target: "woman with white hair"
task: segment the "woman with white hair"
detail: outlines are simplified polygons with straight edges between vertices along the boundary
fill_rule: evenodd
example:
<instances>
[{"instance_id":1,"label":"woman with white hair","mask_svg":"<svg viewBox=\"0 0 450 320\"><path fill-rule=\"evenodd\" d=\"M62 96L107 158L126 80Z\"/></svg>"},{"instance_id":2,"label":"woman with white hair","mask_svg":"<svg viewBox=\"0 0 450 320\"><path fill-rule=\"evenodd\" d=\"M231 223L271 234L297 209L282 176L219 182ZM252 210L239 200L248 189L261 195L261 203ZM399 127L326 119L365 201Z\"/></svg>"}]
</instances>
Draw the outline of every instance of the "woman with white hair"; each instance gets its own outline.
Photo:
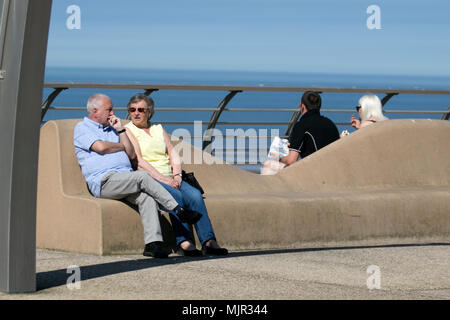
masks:
<instances>
[{"instance_id":1,"label":"woman with white hair","mask_svg":"<svg viewBox=\"0 0 450 320\"><path fill-rule=\"evenodd\" d=\"M357 120L353 114L351 120L351 124L355 129L359 129L363 127L367 126L380 121L388 120L388 118L383 115L382 108L382 104L378 96L372 94L368 94L360 98L356 109L359 115L360 120Z\"/></svg>"}]
</instances>

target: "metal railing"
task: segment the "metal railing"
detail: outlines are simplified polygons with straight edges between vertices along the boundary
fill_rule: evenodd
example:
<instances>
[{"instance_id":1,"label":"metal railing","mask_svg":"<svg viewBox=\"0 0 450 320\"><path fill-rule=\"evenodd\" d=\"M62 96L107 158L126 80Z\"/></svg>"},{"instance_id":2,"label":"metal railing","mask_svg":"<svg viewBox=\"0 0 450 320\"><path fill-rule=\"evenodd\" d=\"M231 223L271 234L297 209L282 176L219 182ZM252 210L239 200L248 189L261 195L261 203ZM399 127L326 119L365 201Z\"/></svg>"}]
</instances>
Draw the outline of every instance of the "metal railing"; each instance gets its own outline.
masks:
<instances>
[{"instance_id":1,"label":"metal railing","mask_svg":"<svg viewBox=\"0 0 450 320\"><path fill-rule=\"evenodd\" d=\"M307 87L277 87L255 86L228 86L206 85L173 85L151 84L116 84L94 83L46 83L43 88L49 88L53 90L42 105L42 121L49 110L85 110L85 107L64 107L52 106L53 101L64 91L71 89L124 89L140 91L148 95L160 90L208 91L223 91L226 95L215 108L193 107L171 107L155 108L155 111L172 112L211 112L209 121L203 124L206 129L202 133L202 137L193 137L202 139L202 146L205 150L212 142L214 138L213 130L218 126L288 126L282 137L288 137L294 125L299 119L301 115L299 106L292 108L257 108L227 107L232 99L239 93L246 92L259 92L298 93L300 98L304 91L313 91L323 93L358 93L365 94L369 92L375 94L385 94L381 101L384 107L393 96L404 94L431 95L450 95L450 90L406 89L353 88L329 88ZM291 113L290 121L286 122L272 122L264 121L248 122L220 121L222 114L228 112L279 113ZM441 119L448 120L450 116L450 106L443 110L415 110L382 110L387 114L416 114L441 115ZM323 108L320 113L355 113L355 109ZM176 125L181 126L192 125L194 121L161 121L160 123L166 125ZM250 152L255 152L247 147L243 149L234 149L235 154L245 152L248 158ZM349 126L349 122L336 122L336 126ZM115 110L126 110L126 108L115 108ZM271 138L268 136L260 136L257 138ZM220 153L220 149L215 151Z\"/></svg>"}]
</instances>

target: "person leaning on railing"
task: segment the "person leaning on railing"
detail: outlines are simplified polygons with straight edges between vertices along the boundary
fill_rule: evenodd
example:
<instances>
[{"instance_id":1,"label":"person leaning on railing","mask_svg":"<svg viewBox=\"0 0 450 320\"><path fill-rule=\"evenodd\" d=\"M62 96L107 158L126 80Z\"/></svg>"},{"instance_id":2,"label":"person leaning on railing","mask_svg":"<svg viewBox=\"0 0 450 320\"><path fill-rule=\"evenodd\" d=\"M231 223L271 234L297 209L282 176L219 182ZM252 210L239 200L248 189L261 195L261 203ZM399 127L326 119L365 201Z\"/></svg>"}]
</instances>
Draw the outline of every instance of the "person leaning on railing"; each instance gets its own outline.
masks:
<instances>
[{"instance_id":1,"label":"person leaning on railing","mask_svg":"<svg viewBox=\"0 0 450 320\"><path fill-rule=\"evenodd\" d=\"M352 115L351 120L351 125L357 130L377 122L388 120L388 118L383 115L382 108L382 104L378 96L372 94L368 94L360 98L356 110L358 112L360 120L356 119L354 115Z\"/></svg>"},{"instance_id":2,"label":"person leaning on railing","mask_svg":"<svg viewBox=\"0 0 450 320\"><path fill-rule=\"evenodd\" d=\"M199 190L182 181L181 159L172 144L169 137L160 124L151 125L150 120L154 113L154 103L153 99L143 94L137 94L130 99L127 106L131 121L125 126L127 134L136 151L138 163L138 169L146 172L163 186L175 199L181 206L202 214L201 218L194 224L199 240L202 245L202 251L197 250L193 243L193 237L187 223L182 223L177 216L169 212L169 216L176 236L177 252L182 255L187 256L216 255L228 255L228 250L219 246L214 233L203 198Z\"/></svg>"}]
</instances>

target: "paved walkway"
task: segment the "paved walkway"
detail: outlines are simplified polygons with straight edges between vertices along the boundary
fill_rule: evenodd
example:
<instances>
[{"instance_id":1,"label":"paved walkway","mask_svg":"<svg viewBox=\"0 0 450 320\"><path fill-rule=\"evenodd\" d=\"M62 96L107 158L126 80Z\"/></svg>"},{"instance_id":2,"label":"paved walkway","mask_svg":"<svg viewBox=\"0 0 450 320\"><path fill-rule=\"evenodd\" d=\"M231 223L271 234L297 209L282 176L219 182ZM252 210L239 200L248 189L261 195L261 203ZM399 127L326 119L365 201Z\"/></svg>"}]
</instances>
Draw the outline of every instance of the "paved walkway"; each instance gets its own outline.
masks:
<instances>
[{"instance_id":1,"label":"paved walkway","mask_svg":"<svg viewBox=\"0 0 450 320\"><path fill-rule=\"evenodd\" d=\"M37 292L28 294L12 294L0 293L0 299L166 299L171 300L244 299L285 299L289 300L314 299L450 299L450 242L442 243L371 245L336 246L327 248L314 247L295 249L250 251L232 251L229 256L220 258L216 257L186 258L173 254L167 259L146 258L140 255L108 256L104 257L43 250L37 249ZM80 267L81 280L79 289L68 289L67 280L76 274L67 270L72 265Z\"/></svg>"}]
</instances>

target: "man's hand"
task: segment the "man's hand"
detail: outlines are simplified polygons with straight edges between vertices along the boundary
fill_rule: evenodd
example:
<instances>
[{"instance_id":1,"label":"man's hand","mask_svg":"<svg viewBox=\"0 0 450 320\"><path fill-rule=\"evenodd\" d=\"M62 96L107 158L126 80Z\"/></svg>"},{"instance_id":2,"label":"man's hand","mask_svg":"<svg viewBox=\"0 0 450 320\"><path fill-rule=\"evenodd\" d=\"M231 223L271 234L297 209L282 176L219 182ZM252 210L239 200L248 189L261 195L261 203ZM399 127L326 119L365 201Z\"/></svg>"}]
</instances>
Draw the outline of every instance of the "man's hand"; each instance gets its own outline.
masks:
<instances>
[{"instance_id":1,"label":"man's hand","mask_svg":"<svg viewBox=\"0 0 450 320\"><path fill-rule=\"evenodd\" d=\"M114 115L112 115L108 120L110 126L111 126L118 131L122 129L123 129L120 119Z\"/></svg>"},{"instance_id":2,"label":"man's hand","mask_svg":"<svg viewBox=\"0 0 450 320\"><path fill-rule=\"evenodd\" d=\"M109 142L107 141L97 140L92 144L91 149L93 151L103 155L104 154L108 154L117 152L125 150L124 145L120 143Z\"/></svg>"},{"instance_id":3,"label":"man's hand","mask_svg":"<svg viewBox=\"0 0 450 320\"><path fill-rule=\"evenodd\" d=\"M280 157L281 154L277 152L273 151L271 152L270 153L270 157L271 159L276 160L278 161Z\"/></svg>"}]
</instances>

